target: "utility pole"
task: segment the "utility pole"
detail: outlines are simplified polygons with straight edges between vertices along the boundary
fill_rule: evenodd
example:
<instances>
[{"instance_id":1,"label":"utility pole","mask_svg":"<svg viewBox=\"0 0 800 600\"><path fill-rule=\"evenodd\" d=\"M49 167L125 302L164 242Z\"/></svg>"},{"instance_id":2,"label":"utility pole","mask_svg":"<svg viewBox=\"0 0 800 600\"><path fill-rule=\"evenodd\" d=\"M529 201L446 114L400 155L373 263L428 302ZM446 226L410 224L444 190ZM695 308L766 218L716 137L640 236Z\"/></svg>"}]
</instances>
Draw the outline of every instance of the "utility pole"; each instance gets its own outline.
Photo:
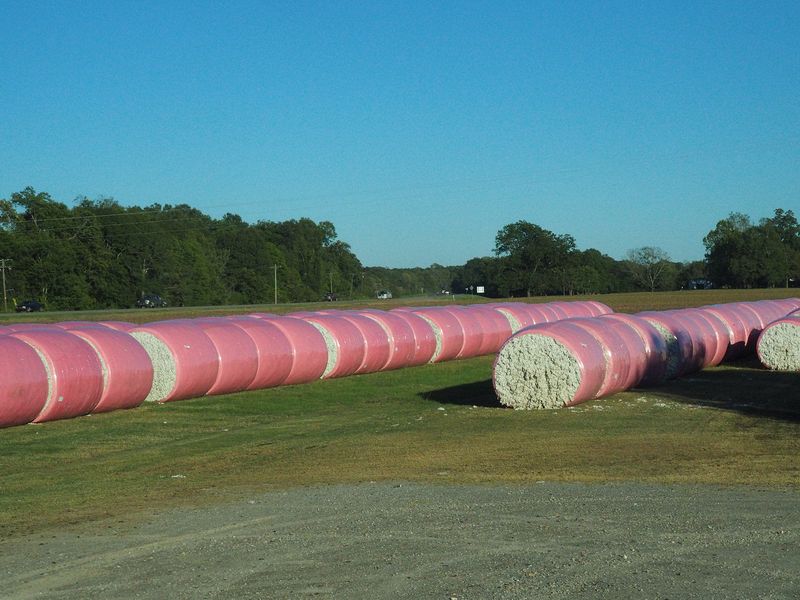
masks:
<instances>
[{"instance_id":1,"label":"utility pole","mask_svg":"<svg viewBox=\"0 0 800 600\"><path fill-rule=\"evenodd\" d=\"M277 305L278 301L277 279L277 273L278 265L274 263L273 267L274 275L274 304Z\"/></svg>"},{"instance_id":2,"label":"utility pole","mask_svg":"<svg viewBox=\"0 0 800 600\"><path fill-rule=\"evenodd\" d=\"M333 292L333 273L332 270L329 274L330 282L330 289L331 295Z\"/></svg>"},{"instance_id":3,"label":"utility pole","mask_svg":"<svg viewBox=\"0 0 800 600\"><path fill-rule=\"evenodd\" d=\"M4 312L7 312L7 300L6 277L6 269L10 270L11 266L6 264L12 262L12 259L0 258L0 270L2 270L3 297L4 305Z\"/></svg>"}]
</instances>

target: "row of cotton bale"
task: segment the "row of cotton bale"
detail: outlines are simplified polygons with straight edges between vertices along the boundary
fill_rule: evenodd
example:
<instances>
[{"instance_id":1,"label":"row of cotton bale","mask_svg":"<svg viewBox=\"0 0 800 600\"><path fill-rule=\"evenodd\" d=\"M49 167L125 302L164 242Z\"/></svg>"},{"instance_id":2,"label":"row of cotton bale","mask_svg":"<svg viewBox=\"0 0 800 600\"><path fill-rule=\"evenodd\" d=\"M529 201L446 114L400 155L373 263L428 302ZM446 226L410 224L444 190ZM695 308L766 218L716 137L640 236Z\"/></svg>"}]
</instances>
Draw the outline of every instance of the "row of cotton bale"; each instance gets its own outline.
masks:
<instances>
[{"instance_id":1,"label":"row of cotton bale","mask_svg":"<svg viewBox=\"0 0 800 600\"><path fill-rule=\"evenodd\" d=\"M608 314L593 318L579 318L532 326L519 331L502 346L494 363L493 378L495 391L502 404L522 409L563 407L606 396L637 386L652 385L752 353L760 334L771 323L800 308L800 299L734 303L660 312L648 311L632 315Z\"/></svg>"},{"instance_id":2,"label":"row of cotton bale","mask_svg":"<svg viewBox=\"0 0 800 600\"><path fill-rule=\"evenodd\" d=\"M385 311L371 309L293 313L285 316L259 313L238 316L166 320L139 326L121 322L65 322L53 324L21 324L0 328L0 427L53 420L137 406L146 401L166 402L209 395L217 395L399 368L495 353L514 332L525 326L577 317L589 317L611 312L609 307L597 302L556 302L547 304L504 303L487 305L403 308Z\"/></svg>"},{"instance_id":3,"label":"row of cotton bale","mask_svg":"<svg viewBox=\"0 0 800 600\"><path fill-rule=\"evenodd\" d=\"M766 327L758 338L757 347L757 354L762 364L767 368L781 371L800 372L800 309L782 318L775 321Z\"/></svg>"}]
</instances>

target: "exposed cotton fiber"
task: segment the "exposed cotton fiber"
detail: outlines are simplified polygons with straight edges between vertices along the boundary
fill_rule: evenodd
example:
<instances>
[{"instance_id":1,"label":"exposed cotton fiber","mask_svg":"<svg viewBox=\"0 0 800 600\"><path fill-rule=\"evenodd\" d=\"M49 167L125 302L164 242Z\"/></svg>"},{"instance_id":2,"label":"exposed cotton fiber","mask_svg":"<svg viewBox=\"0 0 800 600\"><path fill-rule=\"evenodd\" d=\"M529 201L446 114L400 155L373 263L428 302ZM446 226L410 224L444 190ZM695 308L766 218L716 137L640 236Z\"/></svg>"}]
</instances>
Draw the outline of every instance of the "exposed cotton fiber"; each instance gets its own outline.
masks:
<instances>
[{"instance_id":1,"label":"exposed cotton fiber","mask_svg":"<svg viewBox=\"0 0 800 600\"><path fill-rule=\"evenodd\" d=\"M757 345L757 354L762 364L767 368L775 370L796 372L800 371L800 314L792 314L767 326L759 337Z\"/></svg>"},{"instance_id":2,"label":"exposed cotton fiber","mask_svg":"<svg viewBox=\"0 0 800 600\"><path fill-rule=\"evenodd\" d=\"M170 320L152 323L132 330L130 334L144 347L151 359L154 370L153 386L145 401L153 401L164 402L204 396L216 381L219 368L219 356L215 346L199 325L187 320Z\"/></svg>"},{"instance_id":3,"label":"exposed cotton fiber","mask_svg":"<svg viewBox=\"0 0 800 600\"><path fill-rule=\"evenodd\" d=\"M516 334L505 343L498 353L494 363L493 376L495 391L502 404L516 408L554 408L576 404L596 397L606 378L607 373L606 352L603 346L591 333L569 321L532 326Z\"/></svg>"}]
</instances>

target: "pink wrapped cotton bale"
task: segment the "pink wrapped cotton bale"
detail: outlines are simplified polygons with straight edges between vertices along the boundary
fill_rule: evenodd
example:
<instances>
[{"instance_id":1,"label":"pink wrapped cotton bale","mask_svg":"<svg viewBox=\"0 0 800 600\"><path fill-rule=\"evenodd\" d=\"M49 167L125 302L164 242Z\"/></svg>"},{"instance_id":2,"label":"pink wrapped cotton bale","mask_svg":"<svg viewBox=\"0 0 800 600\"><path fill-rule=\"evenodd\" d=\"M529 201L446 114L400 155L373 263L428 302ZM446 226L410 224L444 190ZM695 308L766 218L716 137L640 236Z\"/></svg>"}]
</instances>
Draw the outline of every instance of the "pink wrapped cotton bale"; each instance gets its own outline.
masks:
<instances>
[{"instance_id":1,"label":"pink wrapped cotton bale","mask_svg":"<svg viewBox=\"0 0 800 600\"><path fill-rule=\"evenodd\" d=\"M491 309L495 310L506 318L512 330L512 335L520 330L539 323L546 322L544 316L539 313L534 317L525 307L522 303L510 303L495 303L491 305Z\"/></svg>"},{"instance_id":2,"label":"pink wrapped cotton bale","mask_svg":"<svg viewBox=\"0 0 800 600\"><path fill-rule=\"evenodd\" d=\"M460 350L454 358L458 359L475 357L480 355L484 342L485 320L475 313L469 312L465 309L457 306L440 307L440 311L444 311L453 316L459 324L463 336L463 340Z\"/></svg>"},{"instance_id":3,"label":"pink wrapped cotton bale","mask_svg":"<svg viewBox=\"0 0 800 600\"><path fill-rule=\"evenodd\" d=\"M382 370L389 370L407 367L413 365L416 348L416 342L413 328L407 320L396 314L375 309L363 309L358 311L359 314L376 322L384 331L389 341L390 355L388 360Z\"/></svg>"},{"instance_id":4,"label":"pink wrapped cotton bale","mask_svg":"<svg viewBox=\"0 0 800 600\"><path fill-rule=\"evenodd\" d=\"M701 368L693 363L695 353L693 339L687 328L686 323L665 312L645 311L635 315L651 323L662 337L667 348L667 355L666 378L671 379Z\"/></svg>"},{"instance_id":5,"label":"pink wrapped cotton bale","mask_svg":"<svg viewBox=\"0 0 800 600\"><path fill-rule=\"evenodd\" d=\"M714 315L718 318L727 326L729 334L729 344L723 361L733 360L745 354L748 340L750 333L748 326L736 310L724 304L708 306L701 307L703 311Z\"/></svg>"},{"instance_id":6,"label":"pink wrapped cotton bale","mask_svg":"<svg viewBox=\"0 0 800 600\"><path fill-rule=\"evenodd\" d=\"M224 317L229 324L241 329L243 333L249 337L253 346L256 363L255 375L245 389L250 390L259 390L286 384L295 362L295 349L284 330L268 319L259 318L254 316L238 316ZM301 380L305 382L320 378L321 366L319 371Z\"/></svg>"},{"instance_id":7,"label":"pink wrapped cotton bale","mask_svg":"<svg viewBox=\"0 0 800 600\"><path fill-rule=\"evenodd\" d=\"M449 311L441 307L420 307L412 310L413 313L426 320L432 328L436 342L436 349L430 362L440 362L455 359L460 353L464 345L464 332L460 321Z\"/></svg>"},{"instance_id":8,"label":"pink wrapped cotton bale","mask_svg":"<svg viewBox=\"0 0 800 600\"><path fill-rule=\"evenodd\" d=\"M729 351L732 340L731 331L726 321L714 313L703 309L693 308L689 308L682 311L685 314L698 319L707 324L711 331L711 337L708 346L706 361L704 366L717 366L723 362ZM709 335L707 329L705 334Z\"/></svg>"},{"instance_id":9,"label":"pink wrapped cotton bale","mask_svg":"<svg viewBox=\"0 0 800 600\"><path fill-rule=\"evenodd\" d=\"M0 385L0 428L30 423L40 414L48 399L48 375L43 361L31 345L10 335L2 335L0 339L0 371L3 375Z\"/></svg>"},{"instance_id":10,"label":"pink wrapped cotton bale","mask_svg":"<svg viewBox=\"0 0 800 600\"><path fill-rule=\"evenodd\" d=\"M495 354L502 345L513 333L509 320L503 315L497 311L482 305L473 305L462 308L466 313L475 314L479 321L483 330L483 341L479 351L479 355Z\"/></svg>"},{"instance_id":11,"label":"pink wrapped cotton bale","mask_svg":"<svg viewBox=\"0 0 800 600\"><path fill-rule=\"evenodd\" d=\"M44 329L40 328L14 332L11 336L24 342L32 347L40 357L46 371L46 380L48 384L48 393L46 403L32 422L41 422L69 418L90 413L98 403L102 395L104 382L103 367L94 348L81 338L69 332L56 328Z\"/></svg>"},{"instance_id":12,"label":"pink wrapped cotton bale","mask_svg":"<svg viewBox=\"0 0 800 600\"><path fill-rule=\"evenodd\" d=\"M762 364L769 369L783 371L800 372L800 310L773 322L766 327L758 338L757 347L757 354Z\"/></svg>"},{"instance_id":13,"label":"pink wrapped cotton bale","mask_svg":"<svg viewBox=\"0 0 800 600\"><path fill-rule=\"evenodd\" d=\"M410 311L398 311L392 310L387 314L394 315L403 320L411 327L414 337L414 342L415 348L413 357L408 366L417 366L432 362L440 346L433 328L428 320Z\"/></svg>"},{"instance_id":14,"label":"pink wrapped cotton bale","mask_svg":"<svg viewBox=\"0 0 800 600\"><path fill-rule=\"evenodd\" d=\"M258 373L259 361L258 350L252 338L242 329L228 319L222 318L209 317L195 319L191 322L198 325L212 342L216 350L219 367L215 381L205 395L217 395L238 392L248 389Z\"/></svg>"},{"instance_id":15,"label":"pink wrapped cotton bale","mask_svg":"<svg viewBox=\"0 0 800 600\"><path fill-rule=\"evenodd\" d=\"M250 316L268 324L282 333L288 343L290 363L288 375L280 382L281 386L311 382L320 379L325 372L329 361L329 354L325 339L317 327L301 319L290 316L280 316L267 313L255 313ZM258 339L254 338L261 354L260 362L268 369L271 364L275 374L273 379L277 379L286 367L286 347L273 329L247 330L252 335L258 335Z\"/></svg>"},{"instance_id":16,"label":"pink wrapped cotton bale","mask_svg":"<svg viewBox=\"0 0 800 600\"><path fill-rule=\"evenodd\" d=\"M384 328L377 322L355 311L321 311L326 314L330 314L340 317L349 321L358 328L364 340L364 357L361 364L354 374L371 373L383 370L391 357L391 350L389 336Z\"/></svg>"},{"instance_id":17,"label":"pink wrapped cotton bale","mask_svg":"<svg viewBox=\"0 0 800 600\"><path fill-rule=\"evenodd\" d=\"M294 313L287 316L305 321L318 329L324 340L327 348L328 362L322 375L323 379L347 376L356 373L363 363L366 353L364 337L359 329L351 322L346 319L336 316L317 313L305 313L298 316Z\"/></svg>"},{"instance_id":18,"label":"pink wrapped cotton bale","mask_svg":"<svg viewBox=\"0 0 800 600\"><path fill-rule=\"evenodd\" d=\"M642 318L632 315L616 313L607 313L600 316L601 319L623 323L638 335L643 344L644 356L644 372L636 385L654 385L662 382L666 378L668 354L667 343L657 329L648 321Z\"/></svg>"},{"instance_id":19,"label":"pink wrapped cotton bale","mask_svg":"<svg viewBox=\"0 0 800 600\"><path fill-rule=\"evenodd\" d=\"M493 376L494 389L501 403L517 409L554 408L573 405L594 398L606 379L606 357L603 346L591 333L569 321L562 321L529 327L515 334L501 348L494 363Z\"/></svg>"},{"instance_id":20,"label":"pink wrapped cotton bale","mask_svg":"<svg viewBox=\"0 0 800 600\"><path fill-rule=\"evenodd\" d=\"M142 346L129 334L106 327L100 326L91 327L84 324L78 324L72 329L68 329L69 332L81 338L94 349L102 365L103 379L103 391L99 400L91 412L96 413L136 407L142 403L151 390L153 379L153 367L149 356Z\"/></svg>"},{"instance_id":21,"label":"pink wrapped cotton bale","mask_svg":"<svg viewBox=\"0 0 800 600\"><path fill-rule=\"evenodd\" d=\"M744 354L750 354L754 352L758 337L765 326L767 325L757 311L752 308L745 302L727 304L731 310L735 311L744 323L748 333Z\"/></svg>"},{"instance_id":22,"label":"pink wrapped cotton bale","mask_svg":"<svg viewBox=\"0 0 800 600\"><path fill-rule=\"evenodd\" d=\"M709 322L698 315L691 312L691 309L666 311L672 316L683 323L686 330L692 339L693 349L691 370L696 371L711 365L712 361L718 350L718 340L714 329Z\"/></svg>"},{"instance_id":23,"label":"pink wrapped cotton bale","mask_svg":"<svg viewBox=\"0 0 800 600\"><path fill-rule=\"evenodd\" d=\"M219 359L216 348L210 339L199 325L186 320L159 321L135 328L130 333L144 348L150 357L154 370L153 386L145 401L165 402L200 397L206 394L216 381L219 368Z\"/></svg>"},{"instance_id":24,"label":"pink wrapped cotton bale","mask_svg":"<svg viewBox=\"0 0 800 600\"><path fill-rule=\"evenodd\" d=\"M587 305L594 314L594 316L600 316L614 313L613 309L607 305L601 302L597 301L589 300L591 301L581 301L581 303Z\"/></svg>"},{"instance_id":25,"label":"pink wrapped cotton bale","mask_svg":"<svg viewBox=\"0 0 800 600\"><path fill-rule=\"evenodd\" d=\"M627 340L622 337L617 330L622 325L616 322L591 318L573 318L569 323L587 331L600 343L603 350L605 363L604 378L602 384L593 396L597 398L607 396L624 390L638 383L637 374L631 369L634 350L628 346ZM640 341L642 360L644 357L643 345Z\"/></svg>"}]
</instances>

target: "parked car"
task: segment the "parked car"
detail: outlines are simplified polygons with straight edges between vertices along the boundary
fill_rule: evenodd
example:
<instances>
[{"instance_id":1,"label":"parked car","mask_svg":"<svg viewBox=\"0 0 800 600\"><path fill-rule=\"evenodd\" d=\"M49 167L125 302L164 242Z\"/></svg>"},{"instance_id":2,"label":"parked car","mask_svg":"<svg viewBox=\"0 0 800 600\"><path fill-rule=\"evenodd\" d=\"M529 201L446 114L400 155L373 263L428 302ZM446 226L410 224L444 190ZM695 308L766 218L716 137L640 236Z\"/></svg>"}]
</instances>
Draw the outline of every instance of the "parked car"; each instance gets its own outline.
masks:
<instances>
[{"instance_id":1,"label":"parked car","mask_svg":"<svg viewBox=\"0 0 800 600\"><path fill-rule=\"evenodd\" d=\"M334 293L330 292L325 294L324 299L326 301L337 301L337 295Z\"/></svg>"},{"instance_id":2,"label":"parked car","mask_svg":"<svg viewBox=\"0 0 800 600\"><path fill-rule=\"evenodd\" d=\"M392 293L388 290L381 290L376 293L376 297L379 299L392 299Z\"/></svg>"},{"instance_id":3,"label":"parked car","mask_svg":"<svg viewBox=\"0 0 800 600\"><path fill-rule=\"evenodd\" d=\"M36 300L27 300L23 302L16 305L16 312L38 312L43 310L43 305Z\"/></svg>"},{"instance_id":4,"label":"parked car","mask_svg":"<svg viewBox=\"0 0 800 600\"><path fill-rule=\"evenodd\" d=\"M155 294L149 294L143 296L136 301L136 308L159 308L167 306L167 302L160 297L159 295Z\"/></svg>"}]
</instances>

